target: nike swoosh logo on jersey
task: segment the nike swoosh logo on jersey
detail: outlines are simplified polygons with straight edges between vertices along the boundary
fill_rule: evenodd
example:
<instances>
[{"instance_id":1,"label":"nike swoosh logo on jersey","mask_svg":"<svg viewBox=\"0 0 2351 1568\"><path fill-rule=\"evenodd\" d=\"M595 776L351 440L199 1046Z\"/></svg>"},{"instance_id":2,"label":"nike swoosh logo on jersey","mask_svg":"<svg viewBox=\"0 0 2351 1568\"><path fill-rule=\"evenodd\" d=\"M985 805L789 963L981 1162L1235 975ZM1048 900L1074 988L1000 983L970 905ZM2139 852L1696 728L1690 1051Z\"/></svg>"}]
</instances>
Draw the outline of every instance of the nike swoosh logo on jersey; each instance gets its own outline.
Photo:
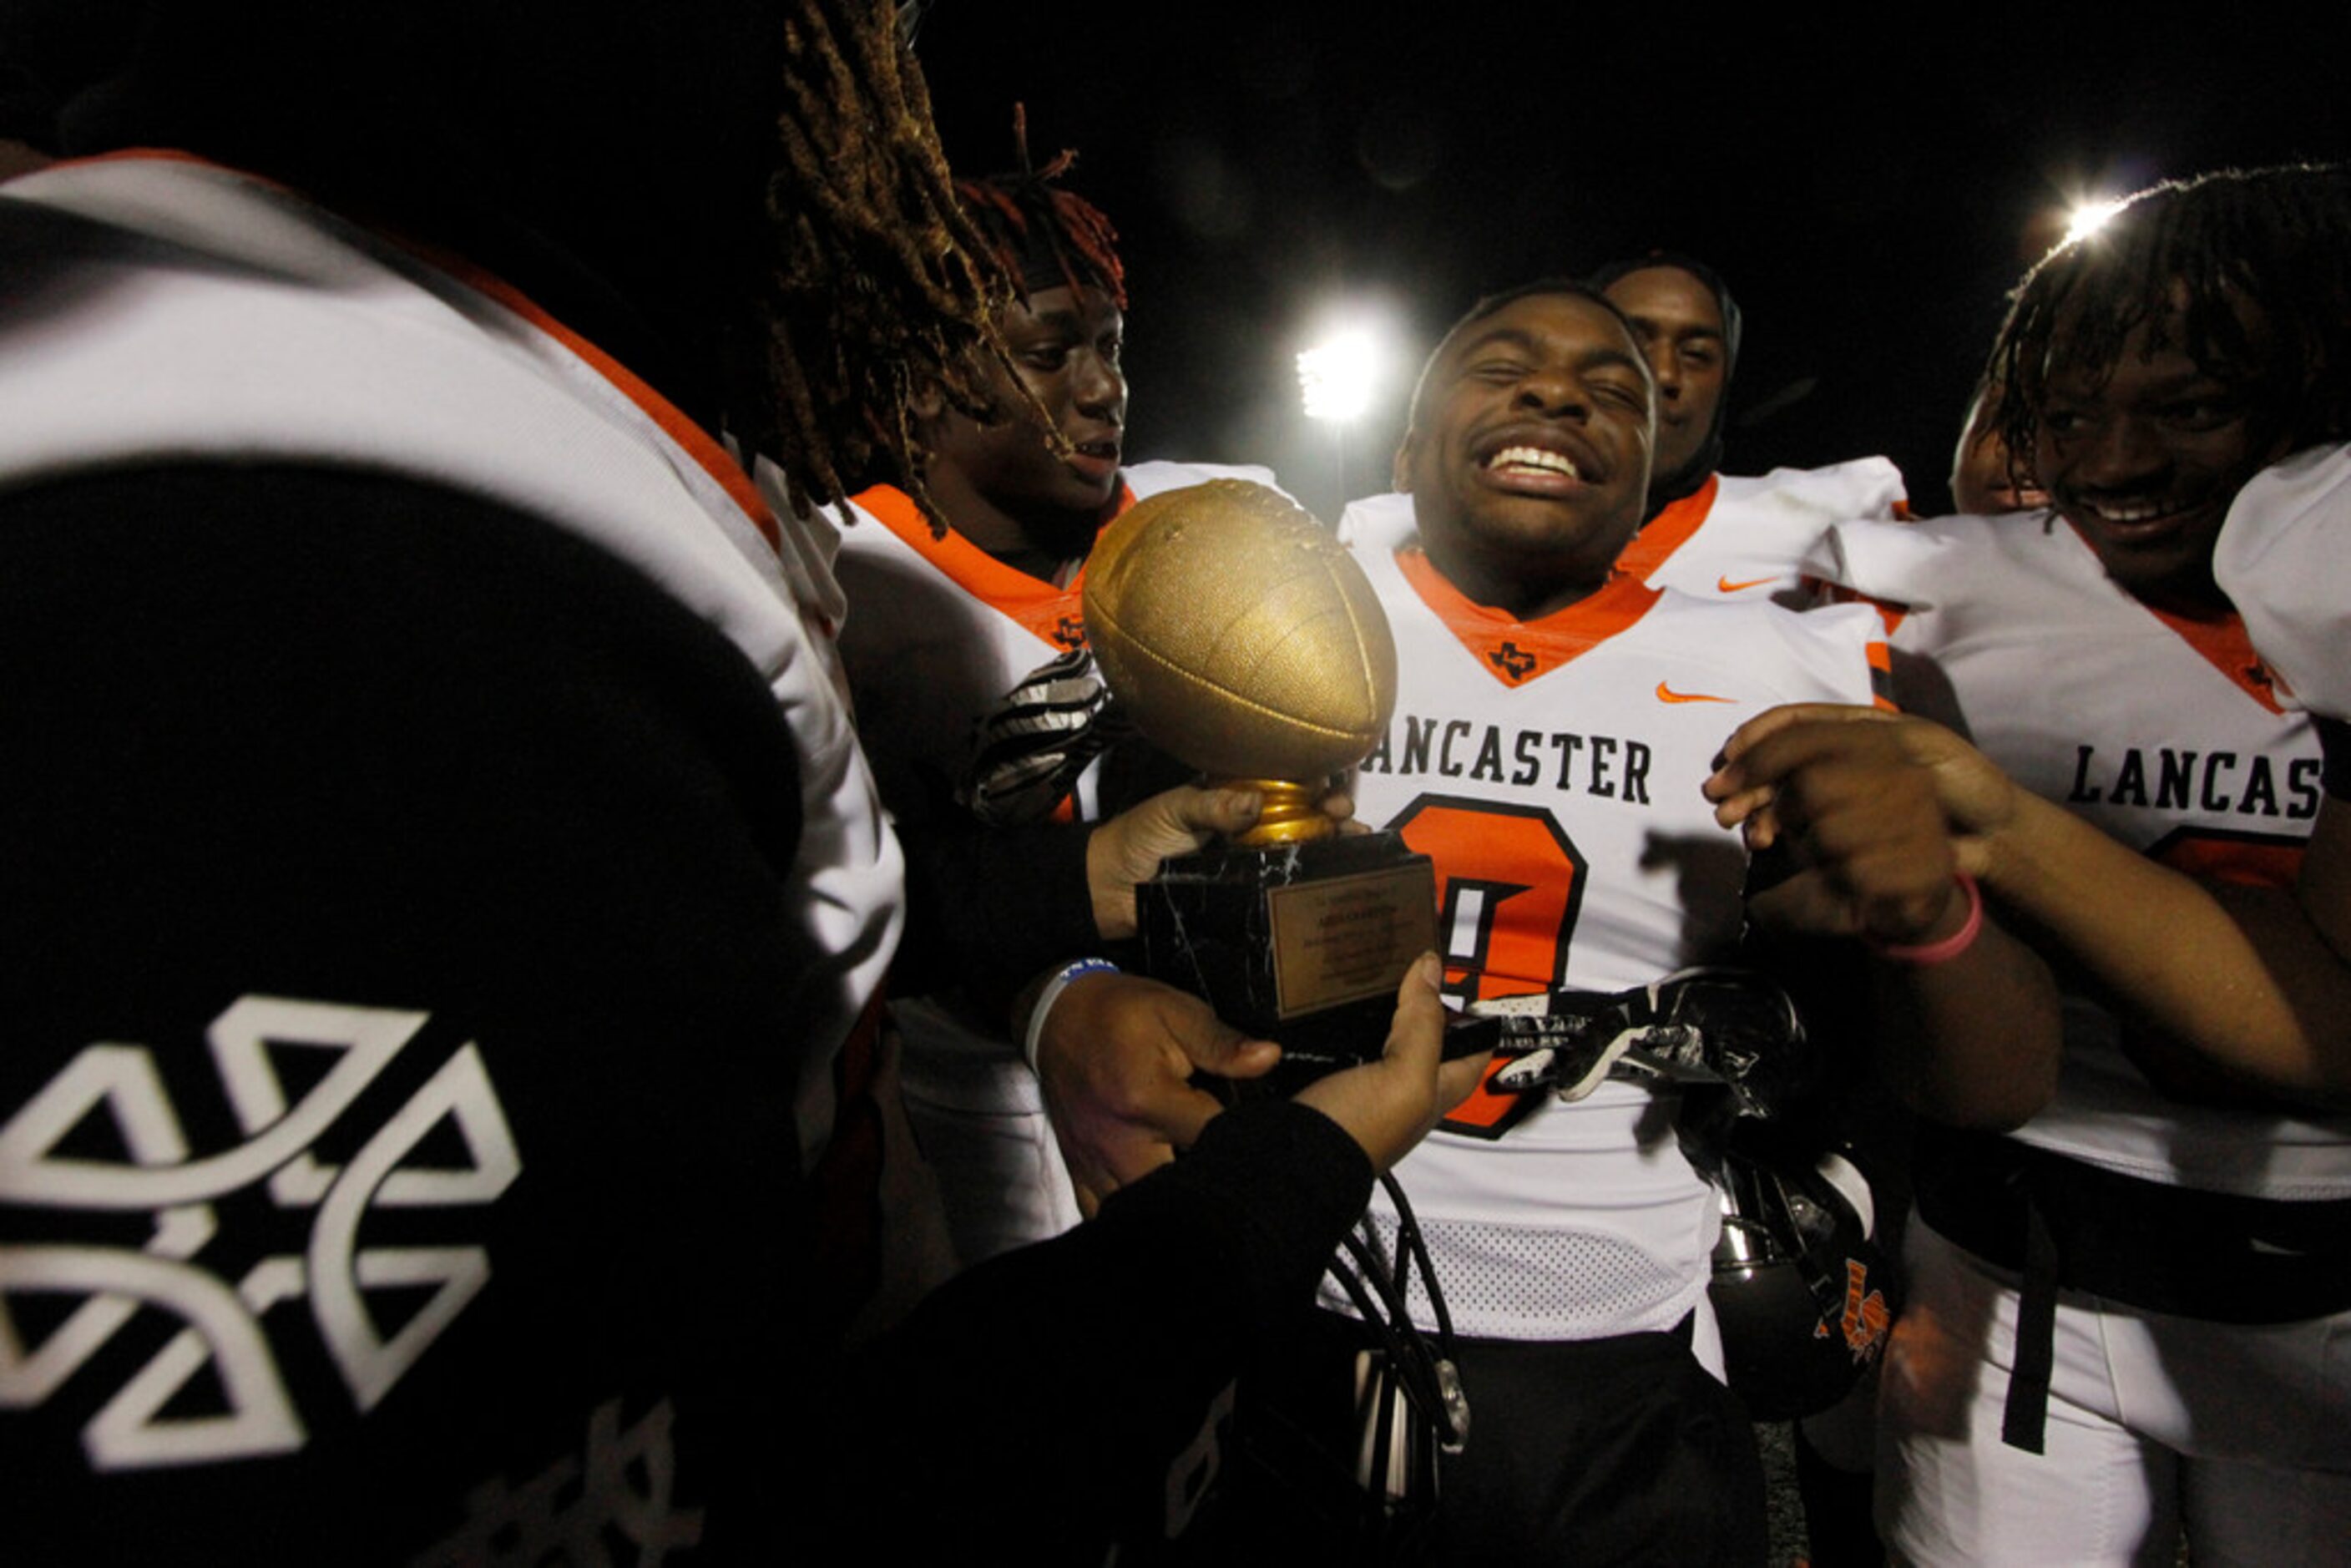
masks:
<instances>
[{"instance_id":1,"label":"nike swoosh logo on jersey","mask_svg":"<svg viewBox=\"0 0 2351 1568\"><path fill-rule=\"evenodd\" d=\"M1662 702L1676 704L1698 702L1712 703L1734 703L1736 698L1703 694L1687 694L1673 691L1667 681L1661 680L1656 690L1656 696Z\"/></svg>"},{"instance_id":2,"label":"nike swoosh logo on jersey","mask_svg":"<svg viewBox=\"0 0 2351 1568\"><path fill-rule=\"evenodd\" d=\"M1734 582L1726 576L1719 576L1717 587L1719 591L1725 593L1736 593L1748 589L1777 581L1777 574L1761 578Z\"/></svg>"}]
</instances>

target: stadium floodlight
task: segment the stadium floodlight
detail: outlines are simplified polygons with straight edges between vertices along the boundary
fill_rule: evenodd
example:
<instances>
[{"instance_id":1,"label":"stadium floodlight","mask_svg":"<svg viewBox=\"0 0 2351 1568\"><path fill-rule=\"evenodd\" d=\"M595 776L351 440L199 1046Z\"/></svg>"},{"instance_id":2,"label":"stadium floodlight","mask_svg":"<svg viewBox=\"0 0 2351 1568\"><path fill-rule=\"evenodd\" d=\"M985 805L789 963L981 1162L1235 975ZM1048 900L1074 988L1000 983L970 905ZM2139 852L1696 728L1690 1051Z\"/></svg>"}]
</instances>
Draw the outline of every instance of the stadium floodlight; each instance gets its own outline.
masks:
<instances>
[{"instance_id":1,"label":"stadium floodlight","mask_svg":"<svg viewBox=\"0 0 2351 1568\"><path fill-rule=\"evenodd\" d=\"M1338 332L1296 356L1305 415L1311 420L1343 423L1360 418L1369 408L1382 371L1384 357L1374 333L1359 329Z\"/></svg>"},{"instance_id":2,"label":"stadium floodlight","mask_svg":"<svg viewBox=\"0 0 2351 1568\"><path fill-rule=\"evenodd\" d=\"M2125 207L2126 202L2120 200L2095 200L2079 203L2068 214L2067 226L2063 243L2070 245L2095 233Z\"/></svg>"}]
</instances>

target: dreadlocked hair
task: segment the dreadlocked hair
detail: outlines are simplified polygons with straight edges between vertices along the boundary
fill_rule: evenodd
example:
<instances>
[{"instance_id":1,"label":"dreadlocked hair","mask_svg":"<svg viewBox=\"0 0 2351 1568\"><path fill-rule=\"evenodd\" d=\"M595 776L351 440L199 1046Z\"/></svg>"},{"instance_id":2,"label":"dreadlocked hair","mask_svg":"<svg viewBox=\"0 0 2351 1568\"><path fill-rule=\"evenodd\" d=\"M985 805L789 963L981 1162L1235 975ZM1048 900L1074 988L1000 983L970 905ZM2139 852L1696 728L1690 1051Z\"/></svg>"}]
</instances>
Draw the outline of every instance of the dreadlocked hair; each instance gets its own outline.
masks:
<instances>
[{"instance_id":1,"label":"dreadlocked hair","mask_svg":"<svg viewBox=\"0 0 2351 1568\"><path fill-rule=\"evenodd\" d=\"M975 256L1008 283L1012 296L1027 306L1033 292L1066 285L1074 292L1095 289L1123 311L1128 303L1114 228L1106 215L1086 200L1052 183L1075 163L1076 152L1065 149L1040 170L1029 160L1025 106L1015 103L1013 124L1019 169L1013 172L956 182L954 188ZM986 350L1050 447L1065 457L1073 449L1013 364L991 319ZM950 406L982 423L1001 423L1008 411L985 391L987 377L967 360L960 379L938 378L930 388ZM925 450L902 413L897 468L904 487L928 518L934 537L944 538L952 527L921 486Z\"/></svg>"},{"instance_id":2,"label":"dreadlocked hair","mask_svg":"<svg viewBox=\"0 0 2351 1568\"><path fill-rule=\"evenodd\" d=\"M918 66L881 0L800 0L784 27L789 70L777 131L780 164L768 189L769 257L764 282L765 374L776 426L758 435L778 456L796 510L843 496L848 476L884 473L929 512L911 413L917 389L935 388L958 409L985 410L984 355L1004 356L995 326L1012 285L987 238L957 203Z\"/></svg>"},{"instance_id":3,"label":"dreadlocked hair","mask_svg":"<svg viewBox=\"0 0 2351 1568\"><path fill-rule=\"evenodd\" d=\"M2134 196L2101 228L2061 246L2034 267L2016 288L1987 367L1986 381L2004 388L1999 428L2020 471L2033 453L2053 372L2086 372L2098 383L2112 372L2131 333L2145 325L2148 350L2178 347L2207 373L2246 391L2278 432L2302 445L2351 434L2351 171L2341 165L2294 165L2250 172L2224 171L2158 185Z\"/></svg>"},{"instance_id":4,"label":"dreadlocked hair","mask_svg":"<svg viewBox=\"0 0 2351 1568\"><path fill-rule=\"evenodd\" d=\"M1040 170L1029 166L1024 107L1015 105L1015 136L1021 166L1019 171L956 183L956 191L1000 267L1012 277L1023 303L1045 276L1056 276L1074 292L1091 288L1109 298L1122 311L1127 308L1123 267L1116 247L1117 233L1105 214L1087 200L1053 183L1075 163L1075 152L1064 150ZM1050 274L1035 265L1040 259L1050 264Z\"/></svg>"}]
</instances>

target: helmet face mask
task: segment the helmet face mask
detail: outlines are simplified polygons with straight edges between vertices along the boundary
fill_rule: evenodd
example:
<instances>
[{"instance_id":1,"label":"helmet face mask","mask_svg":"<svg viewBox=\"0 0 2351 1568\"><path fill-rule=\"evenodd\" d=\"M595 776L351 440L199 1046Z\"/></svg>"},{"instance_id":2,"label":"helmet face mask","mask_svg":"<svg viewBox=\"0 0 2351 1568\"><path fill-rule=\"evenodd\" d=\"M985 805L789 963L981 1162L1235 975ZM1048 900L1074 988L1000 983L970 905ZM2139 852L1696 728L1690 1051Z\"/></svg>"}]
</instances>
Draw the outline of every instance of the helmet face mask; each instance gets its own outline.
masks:
<instances>
[{"instance_id":1,"label":"helmet face mask","mask_svg":"<svg viewBox=\"0 0 2351 1568\"><path fill-rule=\"evenodd\" d=\"M1493 1082L1506 1092L1549 1086L1570 1101L1583 1097L1604 1078L1714 1090L1725 1117L1769 1120L1816 1084L1824 1070L1821 1052L1810 1045L1793 1002L1777 984L1757 972L1729 967L1698 967L1618 993L1553 991L1545 1011L1486 1016L1487 1034L1501 1056L1518 1058ZM1710 1170L1711 1157L1694 1148L1693 1158Z\"/></svg>"},{"instance_id":2,"label":"helmet face mask","mask_svg":"<svg viewBox=\"0 0 2351 1568\"><path fill-rule=\"evenodd\" d=\"M1709 1297L1720 1326L1729 1384L1757 1420L1786 1420L1823 1411L1844 1399L1882 1353L1898 1301L1891 1271L1873 1236L1875 1206L1866 1180L1850 1162L1833 1151L1808 1166L1797 1161L1764 1160L1736 1145L1724 1153L1719 1177L1724 1226L1714 1253Z\"/></svg>"}]
</instances>

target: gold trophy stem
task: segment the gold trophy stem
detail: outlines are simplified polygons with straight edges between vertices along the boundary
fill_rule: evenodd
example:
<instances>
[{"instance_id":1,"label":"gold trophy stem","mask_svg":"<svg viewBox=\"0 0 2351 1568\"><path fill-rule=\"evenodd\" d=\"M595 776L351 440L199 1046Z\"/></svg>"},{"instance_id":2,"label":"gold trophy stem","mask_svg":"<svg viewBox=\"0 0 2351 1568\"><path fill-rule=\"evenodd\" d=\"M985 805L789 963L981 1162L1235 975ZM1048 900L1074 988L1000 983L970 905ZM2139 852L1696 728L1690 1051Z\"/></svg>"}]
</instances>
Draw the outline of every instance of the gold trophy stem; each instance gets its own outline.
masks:
<instances>
[{"instance_id":1,"label":"gold trophy stem","mask_svg":"<svg viewBox=\"0 0 2351 1568\"><path fill-rule=\"evenodd\" d=\"M1287 780L1250 779L1211 779L1211 789L1252 789L1261 793L1262 807L1255 827L1236 836L1233 841L1243 846L1262 847L1308 841L1335 833L1338 825L1318 807L1324 789Z\"/></svg>"}]
</instances>

